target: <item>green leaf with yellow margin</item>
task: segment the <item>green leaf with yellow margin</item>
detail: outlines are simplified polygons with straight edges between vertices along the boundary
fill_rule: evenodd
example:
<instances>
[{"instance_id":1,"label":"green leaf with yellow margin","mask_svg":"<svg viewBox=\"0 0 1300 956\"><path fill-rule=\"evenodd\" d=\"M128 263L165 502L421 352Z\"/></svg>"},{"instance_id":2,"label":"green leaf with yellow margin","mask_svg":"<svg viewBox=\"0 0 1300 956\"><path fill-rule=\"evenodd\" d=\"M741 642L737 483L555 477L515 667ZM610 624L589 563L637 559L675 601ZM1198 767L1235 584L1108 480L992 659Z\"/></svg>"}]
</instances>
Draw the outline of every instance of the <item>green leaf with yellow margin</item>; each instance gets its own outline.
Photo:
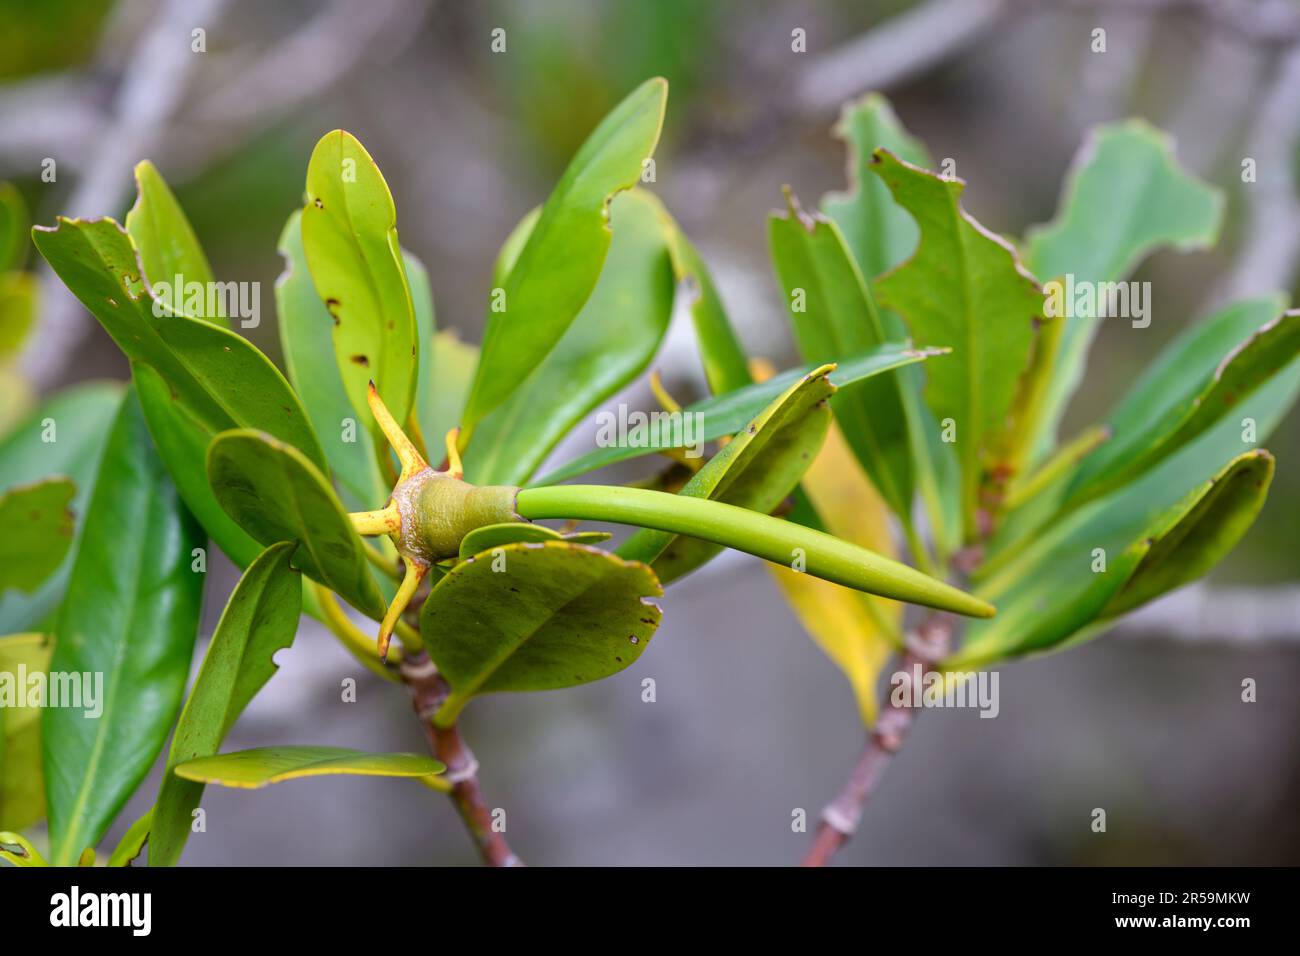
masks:
<instances>
[{"instance_id":1,"label":"green leaf with yellow margin","mask_svg":"<svg viewBox=\"0 0 1300 956\"><path fill-rule=\"evenodd\" d=\"M788 388L825 363L811 363L780 372L771 378L693 403L681 410L699 423L696 439L705 443L735 434ZM551 485L618 462L688 445L684 429L647 429L629 429L626 441L594 450L531 482L531 486ZM839 361L829 377L835 387L844 388L871 376L878 375L946 353L950 350L939 348L917 349L891 343Z\"/></svg>"},{"instance_id":2,"label":"green leaf with yellow margin","mask_svg":"<svg viewBox=\"0 0 1300 956\"><path fill-rule=\"evenodd\" d=\"M1211 371L1199 374L1192 364L1151 367L1110 421L1113 437L1082 462L1063 508L1093 498L1121 485L1195 439L1300 356L1300 311L1291 311L1268 320L1226 352ZM1249 302L1237 308L1250 308ZM1212 331L1217 322L1206 327Z\"/></svg>"},{"instance_id":3,"label":"green leaf with yellow margin","mask_svg":"<svg viewBox=\"0 0 1300 956\"><path fill-rule=\"evenodd\" d=\"M41 743L41 707L27 697L28 679L31 675L48 673L53 644L51 635L30 633L0 637L0 830L20 831L41 819L45 812L44 782Z\"/></svg>"},{"instance_id":4,"label":"green leaf with yellow margin","mask_svg":"<svg viewBox=\"0 0 1300 956\"><path fill-rule=\"evenodd\" d=\"M967 538L973 537L983 475L981 457L986 444L1003 428L1016 393L1018 372L1028 365L1036 324L1043 317L1043 295L1033 277L1025 271L1011 245L976 222L959 204L966 183L958 179L947 180L902 161L884 149L876 150L871 168L917 221L922 236L914 256L875 282L881 304L902 314L916 340L953 347L953 356L927 366L926 401L942 428L950 420L956 427L956 448L961 467L963 529Z\"/></svg>"},{"instance_id":5,"label":"green leaf with yellow margin","mask_svg":"<svg viewBox=\"0 0 1300 956\"><path fill-rule=\"evenodd\" d=\"M679 495L716 500L763 513L770 513L791 493L817 454L832 419L827 403L836 390L827 377L835 366L829 364L810 373L779 396L707 462L679 491ZM622 559L648 562L664 585L700 567L723 550L721 545L650 529L640 529L616 551Z\"/></svg>"},{"instance_id":6,"label":"green leaf with yellow margin","mask_svg":"<svg viewBox=\"0 0 1300 956\"><path fill-rule=\"evenodd\" d=\"M344 130L334 130L319 139L309 162L301 231L303 248L316 291L334 320L333 339L336 361L347 395L361 422L366 422L378 449L386 449L382 434L369 411L366 394L371 380L397 422L405 423L413 408L418 377L417 321L397 232L395 204L380 169L359 141Z\"/></svg>"},{"instance_id":7,"label":"green leaf with yellow margin","mask_svg":"<svg viewBox=\"0 0 1300 956\"><path fill-rule=\"evenodd\" d=\"M1267 450L1252 450L1236 456L1207 479L1197 474L1197 458L1204 453L1194 445L1116 492L1081 506L1029 541L1011 562L981 583L975 594L998 605L997 618L971 623L966 643L945 666L955 669L985 665L1009 657L1052 650L1091 636L1110 619L1202 575L1229 551L1249 527L1263 505L1275 464Z\"/></svg>"},{"instance_id":8,"label":"green leaf with yellow margin","mask_svg":"<svg viewBox=\"0 0 1300 956\"><path fill-rule=\"evenodd\" d=\"M369 510L383 505L392 487L381 473L372 443L357 440L358 435L369 432L365 424L373 419L368 409L359 416L345 390L335 353L332 318L316 291L303 250L300 209L289 216L279 240L278 249L285 265L275 285L279 332L287 373L307 412L344 499L357 510Z\"/></svg>"},{"instance_id":9,"label":"green leaf with yellow margin","mask_svg":"<svg viewBox=\"0 0 1300 956\"><path fill-rule=\"evenodd\" d=\"M138 197L125 219L126 230L140 253L140 260L153 293L170 311L181 312L223 327L227 325L221 300L209 262L181 206L157 169L149 161L142 161L134 168ZM190 294L191 289L202 290L198 298Z\"/></svg>"},{"instance_id":10,"label":"green leaf with yellow margin","mask_svg":"<svg viewBox=\"0 0 1300 956\"><path fill-rule=\"evenodd\" d=\"M284 781L324 775L340 775L421 778L443 773L446 765L430 757L407 753L368 753L347 748L287 745L252 749L190 760L175 766L174 773L185 780L242 789L257 789Z\"/></svg>"}]
</instances>

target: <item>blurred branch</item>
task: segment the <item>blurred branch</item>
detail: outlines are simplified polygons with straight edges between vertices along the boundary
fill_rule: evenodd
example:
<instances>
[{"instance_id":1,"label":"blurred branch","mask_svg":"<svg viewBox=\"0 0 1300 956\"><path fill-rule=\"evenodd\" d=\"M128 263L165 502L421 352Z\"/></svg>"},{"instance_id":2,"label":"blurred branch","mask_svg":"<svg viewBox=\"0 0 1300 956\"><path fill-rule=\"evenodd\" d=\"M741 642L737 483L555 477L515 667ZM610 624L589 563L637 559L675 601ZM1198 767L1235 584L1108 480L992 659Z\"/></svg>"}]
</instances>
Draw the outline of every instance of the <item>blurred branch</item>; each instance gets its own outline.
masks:
<instances>
[{"instance_id":1,"label":"blurred branch","mask_svg":"<svg viewBox=\"0 0 1300 956\"><path fill-rule=\"evenodd\" d=\"M802 864L805 868L826 866L838 850L849 841L859 825L864 809L885 769L905 742L918 711L910 703L894 704L894 693L889 693L887 702L869 733L863 751L839 795L825 807L811 847ZM893 673L907 682L902 686L904 700L912 700L910 684L919 668L922 674L929 672L935 663L947 656L953 640L953 616L943 613L931 613L923 619L914 634L909 635L907 651L901 656Z\"/></svg>"},{"instance_id":2,"label":"blurred branch","mask_svg":"<svg viewBox=\"0 0 1300 956\"><path fill-rule=\"evenodd\" d=\"M1268 45L1288 46L1300 41L1300 10L1289 0L1039 0L1042 9L1069 9L1128 14L1147 17L1168 12L1197 17L1216 28L1233 34L1249 42Z\"/></svg>"},{"instance_id":3,"label":"blurred branch","mask_svg":"<svg viewBox=\"0 0 1300 956\"><path fill-rule=\"evenodd\" d=\"M197 99L192 111L194 121L200 124L219 123L262 128L296 105L322 94L356 69L376 51L391 59L417 33L431 9L430 0L369 0L362 12L353 0L335 0L217 91Z\"/></svg>"},{"instance_id":4,"label":"blurred branch","mask_svg":"<svg viewBox=\"0 0 1300 956\"><path fill-rule=\"evenodd\" d=\"M1211 587L1205 584L1199 584L1173 593L1122 618L1116 625L1117 634L1132 638L1158 638L1172 641L1216 646L1249 647L1272 643L1293 644L1300 643L1300 586L1257 587Z\"/></svg>"},{"instance_id":5,"label":"blurred branch","mask_svg":"<svg viewBox=\"0 0 1300 956\"><path fill-rule=\"evenodd\" d=\"M826 53L815 56L796 81L795 98L800 108L819 111L838 109L842 103L865 91L888 88L925 70L972 43L1004 19L1018 4L1012 0L930 0L884 22L860 36Z\"/></svg>"},{"instance_id":6,"label":"blurred branch","mask_svg":"<svg viewBox=\"0 0 1300 956\"><path fill-rule=\"evenodd\" d=\"M197 25L210 30L222 14L228 0L168 0L129 58L114 100L93 141L94 161L83 164L83 174L65 206L68 216L115 214L130 188L134 163L152 149L183 98L189 74L200 57L191 50L191 32ZM61 376L86 325L83 308L47 266L41 272L42 319L23 357L24 369L37 386L48 387Z\"/></svg>"},{"instance_id":7,"label":"blurred branch","mask_svg":"<svg viewBox=\"0 0 1300 956\"><path fill-rule=\"evenodd\" d=\"M1274 290L1289 291L1300 256L1300 199L1297 199L1294 178L1294 154L1300 138L1300 45L1276 62L1273 79L1263 96L1241 158L1255 159L1257 181L1242 184L1247 230L1235 256L1234 266L1219 282L1214 299L1220 303Z\"/></svg>"}]
</instances>

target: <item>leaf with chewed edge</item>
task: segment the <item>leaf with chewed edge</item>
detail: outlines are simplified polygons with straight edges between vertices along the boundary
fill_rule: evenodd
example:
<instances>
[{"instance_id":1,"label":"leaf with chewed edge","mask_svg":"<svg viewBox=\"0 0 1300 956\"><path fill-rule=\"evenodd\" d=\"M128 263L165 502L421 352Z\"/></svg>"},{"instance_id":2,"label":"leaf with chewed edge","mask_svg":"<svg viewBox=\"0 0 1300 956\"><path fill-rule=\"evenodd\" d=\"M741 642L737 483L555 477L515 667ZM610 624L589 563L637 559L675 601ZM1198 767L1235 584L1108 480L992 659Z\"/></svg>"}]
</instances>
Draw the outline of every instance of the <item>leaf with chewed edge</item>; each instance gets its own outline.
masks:
<instances>
[{"instance_id":1,"label":"leaf with chewed edge","mask_svg":"<svg viewBox=\"0 0 1300 956\"><path fill-rule=\"evenodd\" d=\"M1025 245L1025 264L1045 283L1070 275L1076 284L1117 282L1124 279L1149 254L1164 245L1183 251L1206 249L1216 242L1222 218L1223 197L1220 191L1188 174L1176 164L1171 137L1139 119L1094 127L1076 155L1067 178L1056 217L1051 223L1028 230ZM1047 453L1068 401L1080 383L1099 320L1092 316L1071 316L1066 325L1035 443L1039 460Z\"/></svg>"}]
</instances>

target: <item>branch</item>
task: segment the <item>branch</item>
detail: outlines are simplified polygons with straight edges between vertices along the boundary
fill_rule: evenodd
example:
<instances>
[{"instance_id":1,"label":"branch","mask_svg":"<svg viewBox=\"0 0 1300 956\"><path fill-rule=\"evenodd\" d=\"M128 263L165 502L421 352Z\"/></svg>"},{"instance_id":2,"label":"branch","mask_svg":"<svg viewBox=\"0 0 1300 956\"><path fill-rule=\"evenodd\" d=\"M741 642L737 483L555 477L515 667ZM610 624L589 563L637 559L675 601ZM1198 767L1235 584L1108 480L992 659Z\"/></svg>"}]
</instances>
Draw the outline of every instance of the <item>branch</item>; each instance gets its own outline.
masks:
<instances>
[{"instance_id":1,"label":"branch","mask_svg":"<svg viewBox=\"0 0 1300 956\"><path fill-rule=\"evenodd\" d=\"M1199 584L1172 593L1137 610L1118 621L1115 629L1121 637L1136 639L1157 639L1217 647L1247 647L1274 644L1300 644L1300 587L1285 585L1266 587L1215 587Z\"/></svg>"},{"instance_id":2,"label":"branch","mask_svg":"<svg viewBox=\"0 0 1300 956\"><path fill-rule=\"evenodd\" d=\"M450 795L484 863L494 867L523 866L522 862L511 850L502 834L493 830L490 811L484 799L477 777L478 762L461 737L458 724L445 729L434 726L433 717L449 692L449 687L425 652L410 655L402 664L401 674L412 693L413 706L424 728L434 755L448 767L444 780L452 785Z\"/></svg>"},{"instance_id":3,"label":"branch","mask_svg":"<svg viewBox=\"0 0 1300 956\"><path fill-rule=\"evenodd\" d=\"M94 148L94 162L84 163L84 174L66 205L66 214L72 216L115 214L130 188L132 169L136 160L150 151L180 103L191 71L201 57L191 50L191 31L198 25L210 31L226 6L228 0L169 0L130 57L128 66ZM73 357L73 348L87 322L84 310L50 268L43 267L41 285L42 318L23 357L23 368L38 387L54 384Z\"/></svg>"},{"instance_id":4,"label":"branch","mask_svg":"<svg viewBox=\"0 0 1300 956\"><path fill-rule=\"evenodd\" d=\"M908 703L896 705L890 693L888 706L883 709L869 735L861 755L841 793L824 808L812 847L802 863L807 867L824 867L857 829L864 809L886 767L905 742L916 717L916 709ZM907 649L900 659L896 672L905 682L903 700L911 701L910 685L918 665L925 674L947 654L952 642L953 620L951 614L930 614L922 621L915 634L909 636Z\"/></svg>"},{"instance_id":5,"label":"branch","mask_svg":"<svg viewBox=\"0 0 1300 956\"><path fill-rule=\"evenodd\" d=\"M803 108L818 111L837 108L844 102L865 91L889 87L922 72L970 44L1002 20L1016 4L1011 0L931 0L884 22L858 37L814 58L796 81L795 98Z\"/></svg>"},{"instance_id":6,"label":"branch","mask_svg":"<svg viewBox=\"0 0 1300 956\"><path fill-rule=\"evenodd\" d=\"M1249 295L1290 288L1300 256L1300 203L1295 192L1293 158L1300 132L1300 45L1276 62L1274 76L1265 91L1242 156L1256 160L1257 182L1242 185L1249 231L1235 254L1234 266L1220 281L1213 300L1224 303Z\"/></svg>"},{"instance_id":7,"label":"branch","mask_svg":"<svg viewBox=\"0 0 1300 956\"><path fill-rule=\"evenodd\" d=\"M1288 0L1049 0L1039 0L1040 9L1109 12L1147 17L1168 12L1196 17L1218 29L1255 44L1285 47L1300 41L1300 10Z\"/></svg>"}]
</instances>

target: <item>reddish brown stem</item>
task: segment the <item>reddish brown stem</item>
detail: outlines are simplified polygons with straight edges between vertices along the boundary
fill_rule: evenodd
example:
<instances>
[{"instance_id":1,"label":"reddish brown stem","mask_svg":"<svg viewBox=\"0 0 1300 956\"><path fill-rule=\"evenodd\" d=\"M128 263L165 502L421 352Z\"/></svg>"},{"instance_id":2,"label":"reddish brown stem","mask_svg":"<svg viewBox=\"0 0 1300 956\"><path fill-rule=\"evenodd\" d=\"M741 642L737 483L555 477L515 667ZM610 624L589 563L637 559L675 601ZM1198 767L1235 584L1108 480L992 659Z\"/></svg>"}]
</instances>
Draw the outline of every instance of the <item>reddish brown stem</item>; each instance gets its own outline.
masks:
<instances>
[{"instance_id":1,"label":"reddish brown stem","mask_svg":"<svg viewBox=\"0 0 1300 956\"><path fill-rule=\"evenodd\" d=\"M886 767L903 744L917 715L917 709L911 705L910 684L919 665L923 674L945 655L951 642L951 617L945 614L934 614L927 617L909 638L906 651L901 657L895 672L905 684L900 695L904 703L896 704L892 693L869 735L861 755L841 792L825 807L811 847L802 864L807 867L821 867L827 865L835 854L851 837L858 827L863 811Z\"/></svg>"},{"instance_id":2,"label":"reddish brown stem","mask_svg":"<svg viewBox=\"0 0 1300 956\"><path fill-rule=\"evenodd\" d=\"M448 767L444 779L452 783L451 797L484 863L494 867L521 866L522 862L511 850L503 834L494 830L492 818L477 778L477 761L461 736L458 723L444 729L435 727L432 718L449 692L449 687L425 652L419 652L404 659L401 670L403 678L411 690L414 709L424 728L433 754Z\"/></svg>"}]
</instances>

